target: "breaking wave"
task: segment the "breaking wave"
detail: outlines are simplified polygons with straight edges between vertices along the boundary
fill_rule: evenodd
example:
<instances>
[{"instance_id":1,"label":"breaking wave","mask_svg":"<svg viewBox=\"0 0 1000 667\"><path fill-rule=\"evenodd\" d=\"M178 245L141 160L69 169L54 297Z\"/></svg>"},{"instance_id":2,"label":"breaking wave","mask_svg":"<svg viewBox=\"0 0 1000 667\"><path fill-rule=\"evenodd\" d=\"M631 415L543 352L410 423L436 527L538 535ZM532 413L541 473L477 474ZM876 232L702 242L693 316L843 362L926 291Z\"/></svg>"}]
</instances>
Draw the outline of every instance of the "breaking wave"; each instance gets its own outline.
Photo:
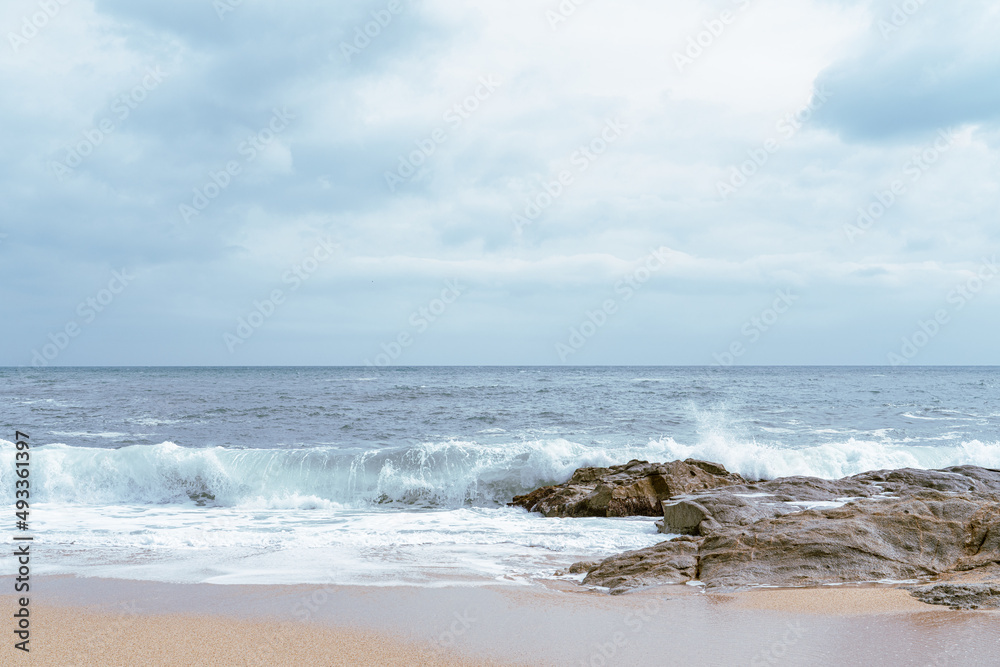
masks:
<instances>
[{"instance_id":1,"label":"breaking wave","mask_svg":"<svg viewBox=\"0 0 1000 667\"><path fill-rule=\"evenodd\" d=\"M557 439L487 445L471 442L428 443L401 449L352 452L332 448L276 449L185 448L169 442L112 449L76 447L60 443L32 448L32 494L35 501L102 505L188 503L279 508L414 506L447 508L502 505L514 496L547 484L565 482L578 467L613 465L635 459L666 461L691 457L723 463L729 470L757 479L793 475L808 475L832 479L882 468L938 468L966 464L1000 469L1000 443L975 441L936 446L854 440L795 448L738 441L716 434L695 445L679 444L671 438L653 439L643 446L603 449ZM14 444L0 440L0 484L13 489Z\"/></svg>"}]
</instances>

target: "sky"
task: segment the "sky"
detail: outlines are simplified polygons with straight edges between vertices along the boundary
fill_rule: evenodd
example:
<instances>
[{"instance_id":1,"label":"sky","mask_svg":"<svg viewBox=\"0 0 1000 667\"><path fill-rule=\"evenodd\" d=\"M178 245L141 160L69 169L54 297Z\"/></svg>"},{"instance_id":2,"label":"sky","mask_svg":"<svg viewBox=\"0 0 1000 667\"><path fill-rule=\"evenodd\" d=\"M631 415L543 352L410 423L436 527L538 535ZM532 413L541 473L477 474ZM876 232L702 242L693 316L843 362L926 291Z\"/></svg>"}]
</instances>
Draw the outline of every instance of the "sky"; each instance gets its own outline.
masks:
<instances>
[{"instance_id":1,"label":"sky","mask_svg":"<svg viewBox=\"0 0 1000 667\"><path fill-rule=\"evenodd\" d=\"M256 1L7 0L0 10L0 304L0 365L518 365L999 364L1000 246L1000 2L784 0L494 0Z\"/></svg>"}]
</instances>

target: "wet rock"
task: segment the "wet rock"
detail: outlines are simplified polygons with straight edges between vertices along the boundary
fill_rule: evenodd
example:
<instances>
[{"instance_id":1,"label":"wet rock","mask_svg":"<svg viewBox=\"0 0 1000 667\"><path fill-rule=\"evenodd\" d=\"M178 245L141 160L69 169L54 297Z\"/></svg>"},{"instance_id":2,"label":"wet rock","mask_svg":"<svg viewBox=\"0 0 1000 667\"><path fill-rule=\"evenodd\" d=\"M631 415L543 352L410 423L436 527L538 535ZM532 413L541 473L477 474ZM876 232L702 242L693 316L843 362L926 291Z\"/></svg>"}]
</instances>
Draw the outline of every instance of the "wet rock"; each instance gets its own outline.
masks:
<instances>
[{"instance_id":1,"label":"wet rock","mask_svg":"<svg viewBox=\"0 0 1000 667\"><path fill-rule=\"evenodd\" d=\"M739 587L751 585L805 586L835 583L911 579L938 575L964 566L977 556L977 549L970 538L974 531L973 518L982 515L988 504L999 500L968 496L952 496L925 490L914 497L853 502L836 509L805 511L762 520L745 527L722 529L705 538L699 553L699 577L710 587ZM1000 560L1000 551L981 560ZM1000 522L991 527L1000 530Z\"/></svg>"},{"instance_id":2,"label":"wet rock","mask_svg":"<svg viewBox=\"0 0 1000 667\"><path fill-rule=\"evenodd\" d=\"M945 605L955 610L972 609L1000 609L1000 584L959 584L944 583L908 588L912 596L919 600L928 604Z\"/></svg>"},{"instance_id":3,"label":"wet rock","mask_svg":"<svg viewBox=\"0 0 1000 667\"><path fill-rule=\"evenodd\" d=\"M664 517L662 524L657 523L661 532L694 535L700 535L700 524L712 515L704 506L693 500L679 500L677 501L663 501L662 506Z\"/></svg>"},{"instance_id":4,"label":"wet rock","mask_svg":"<svg viewBox=\"0 0 1000 667\"><path fill-rule=\"evenodd\" d=\"M728 491L714 495L704 494L687 496L662 502L664 518L660 532L695 535L707 535L718 530L724 526L748 525L762 519L777 516L786 513L801 510L799 506L786 506L772 496L758 496L748 497Z\"/></svg>"},{"instance_id":5,"label":"wet rock","mask_svg":"<svg viewBox=\"0 0 1000 667\"><path fill-rule=\"evenodd\" d=\"M670 541L666 541L649 548L626 552L617 556L605 560L590 568L583 584L606 587L613 593L624 592L632 588L669 583L684 583L697 577L699 539L682 537Z\"/></svg>"},{"instance_id":6,"label":"wet rock","mask_svg":"<svg viewBox=\"0 0 1000 667\"><path fill-rule=\"evenodd\" d=\"M797 477L753 483L744 482L686 493L662 502L662 531L687 536L609 558L590 568L583 583L608 587L616 593L643 586L699 580L709 588L730 589L759 585L780 586L813 586L825 584L954 577L1000 569L1000 471L964 466L937 471L910 470L878 471L834 481ZM992 605L992 587L1000 584L960 581L951 586L981 586L968 594L969 604ZM950 598L962 605L957 587Z\"/></svg>"},{"instance_id":7,"label":"wet rock","mask_svg":"<svg viewBox=\"0 0 1000 667\"><path fill-rule=\"evenodd\" d=\"M949 493L1000 493L1000 471L971 466L957 466L939 470L903 469L863 473L846 479L869 484L877 484L887 492L899 495L914 493L922 489L929 489Z\"/></svg>"},{"instance_id":8,"label":"wet rock","mask_svg":"<svg viewBox=\"0 0 1000 667\"><path fill-rule=\"evenodd\" d=\"M661 502L673 496L745 482L742 477L728 472L720 464L690 460L665 463L653 463L635 460L623 465L606 468L584 468L577 470L569 481L563 484L540 488L528 494L515 497L510 504L553 517L578 517L587 516L610 517L635 516L658 516L662 514Z\"/></svg>"}]
</instances>

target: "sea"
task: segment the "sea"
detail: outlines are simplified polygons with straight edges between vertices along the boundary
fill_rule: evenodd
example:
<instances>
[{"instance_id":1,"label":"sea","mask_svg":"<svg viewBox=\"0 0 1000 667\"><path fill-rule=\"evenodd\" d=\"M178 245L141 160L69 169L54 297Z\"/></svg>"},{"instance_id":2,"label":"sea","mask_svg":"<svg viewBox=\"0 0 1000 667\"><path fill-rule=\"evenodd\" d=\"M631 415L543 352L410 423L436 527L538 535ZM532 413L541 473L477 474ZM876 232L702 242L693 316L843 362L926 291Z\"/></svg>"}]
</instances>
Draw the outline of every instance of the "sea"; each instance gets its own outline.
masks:
<instances>
[{"instance_id":1,"label":"sea","mask_svg":"<svg viewBox=\"0 0 1000 667\"><path fill-rule=\"evenodd\" d=\"M15 429L31 436L29 534L34 537L32 573L215 584L298 583L375 586L533 585L556 576L573 563L649 546L669 537L658 533L653 518L547 518L507 505L515 495L567 480L578 467L693 458L714 461L752 479L805 474L829 479L889 467L939 468L967 463L1000 469L1000 368L980 367L403 367L171 368L0 368L0 488L12 499L15 486ZM17 534L13 505L9 505L9 535Z\"/></svg>"}]
</instances>

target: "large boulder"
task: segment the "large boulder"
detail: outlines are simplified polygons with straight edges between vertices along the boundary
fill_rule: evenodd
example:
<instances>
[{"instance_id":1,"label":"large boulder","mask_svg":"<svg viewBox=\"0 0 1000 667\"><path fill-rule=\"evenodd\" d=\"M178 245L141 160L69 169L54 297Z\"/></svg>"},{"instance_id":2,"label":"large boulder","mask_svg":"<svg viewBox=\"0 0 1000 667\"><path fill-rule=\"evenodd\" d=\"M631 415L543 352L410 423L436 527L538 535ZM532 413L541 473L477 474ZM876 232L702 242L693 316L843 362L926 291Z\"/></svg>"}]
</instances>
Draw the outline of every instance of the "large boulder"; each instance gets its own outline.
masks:
<instances>
[{"instance_id":1,"label":"large boulder","mask_svg":"<svg viewBox=\"0 0 1000 667\"><path fill-rule=\"evenodd\" d=\"M676 584L688 582L698 578L698 555L701 539L682 537L649 548L625 552L591 567L583 582L584 584L607 587L615 594L627 591L638 587L671 583Z\"/></svg>"},{"instance_id":2,"label":"large boulder","mask_svg":"<svg viewBox=\"0 0 1000 667\"><path fill-rule=\"evenodd\" d=\"M951 496L932 491L925 491L912 497L850 503L841 508L791 513L757 522L745 527L718 530L705 539L699 552L699 576L706 585L714 587L738 587L750 585L811 586L833 583L907 580L937 575L953 570L1000 559L1000 550L988 556L979 552L975 537L983 532L980 524L988 516L993 532L1000 530L1000 515L993 505L999 500L969 496Z\"/></svg>"},{"instance_id":3,"label":"large boulder","mask_svg":"<svg viewBox=\"0 0 1000 667\"><path fill-rule=\"evenodd\" d=\"M746 483L742 477L728 472L719 464L688 459L666 463L652 463L634 460L626 464L607 468L588 467L577 470L569 481L563 484L540 488L528 494L515 497L510 504L553 517L586 517L660 516L662 512L661 502L674 496L730 485Z\"/></svg>"},{"instance_id":4,"label":"large boulder","mask_svg":"<svg viewBox=\"0 0 1000 667\"><path fill-rule=\"evenodd\" d=\"M802 509L795 506L787 506L777 502L765 502L755 497L745 497L739 494L727 493L718 495L686 496L662 502L664 521L657 524L661 532L672 534L707 535L718 530L723 526L739 526L751 524L762 519L776 516Z\"/></svg>"},{"instance_id":5,"label":"large boulder","mask_svg":"<svg viewBox=\"0 0 1000 667\"><path fill-rule=\"evenodd\" d=\"M663 532L688 534L651 547L614 556L588 568L584 583L607 587L617 592L658 583L680 583L696 579L708 587L730 589L751 586L816 586L821 584L926 579L1000 568L1000 472L968 466L940 471L880 471L834 481L790 477L761 483L730 485L683 495L663 502ZM971 591L969 605L991 606L993 589ZM941 598L965 595L956 589Z\"/></svg>"}]
</instances>

